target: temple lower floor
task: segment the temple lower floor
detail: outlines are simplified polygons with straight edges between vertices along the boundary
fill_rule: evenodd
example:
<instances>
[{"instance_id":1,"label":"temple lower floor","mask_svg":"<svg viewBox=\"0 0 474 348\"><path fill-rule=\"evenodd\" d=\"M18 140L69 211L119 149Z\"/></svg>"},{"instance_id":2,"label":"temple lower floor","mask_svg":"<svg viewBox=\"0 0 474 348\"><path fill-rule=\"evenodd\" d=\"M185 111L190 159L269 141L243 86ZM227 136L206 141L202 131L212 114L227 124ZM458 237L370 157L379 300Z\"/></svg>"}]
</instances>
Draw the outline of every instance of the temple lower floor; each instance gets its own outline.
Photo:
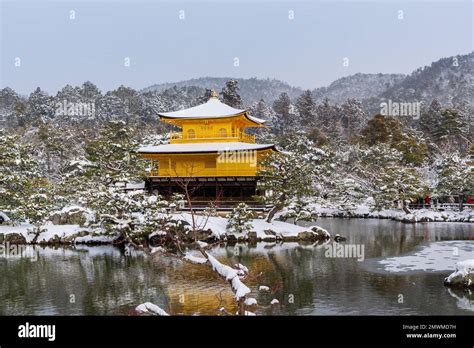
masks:
<instances>
[{"instance_id":1,"label":"temple lower floor","mask_svg":"<svg viewBox=\"0 0 474 348\"><path fill-rule=\"evenodd\" d=\"M159 194L165 198L169 198L173 193L179 193L184 194L186 188L193 202L197 204L201 203L206 204L213 202L217 204L220 202L228 204L234 202L244 202L248 204L257 204L255 197L262 193L257 190L257 177L194 177L184 178L162 177L149 177L146 182L146 189L152 193Z\"/></svg>"}]
</instances>

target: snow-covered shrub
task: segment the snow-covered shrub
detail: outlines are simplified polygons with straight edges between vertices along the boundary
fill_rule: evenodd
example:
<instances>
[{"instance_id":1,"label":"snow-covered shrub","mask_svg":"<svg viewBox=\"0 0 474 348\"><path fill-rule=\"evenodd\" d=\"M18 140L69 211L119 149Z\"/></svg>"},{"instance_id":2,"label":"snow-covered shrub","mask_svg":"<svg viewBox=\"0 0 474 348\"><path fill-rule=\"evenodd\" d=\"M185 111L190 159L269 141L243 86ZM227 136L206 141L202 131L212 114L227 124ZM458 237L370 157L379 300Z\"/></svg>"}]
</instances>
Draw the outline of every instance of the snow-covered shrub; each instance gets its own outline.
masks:
<instances>
[{"instance_id":1,"label":"snow-covered shrub","mask_svg":"<svg viewBox=\"0 0 474 348\"><path fill-rule=\"evenodd\" d=\"M237 205L227 217L228 218L227 231L233 233L247 233L252 231L252 225L250 221L253 217L253 213L248 209L248 205L242 202Z\"/></svg>"},{"instance_id":2,"label":"snow-covered shrub","mask_svg":"<svg viewBox=\"0 0 474 348\"><path fill-rule=\"evenodd\" d=\"M173 193L171 197L169 206L172 212L179 211L185 206L185 197L183 194L177 193Z\"/></svg>"},{"instance_id":3,"label":"snow-covered shrub","mask_svg":"<svg viewBox=\"0 0 474 348\"><path fill-rule=\"evenodd\" d=\"M298 199L289 203L286 209L283 213L280 218L283 220L293 219L295 225L299 221L310 221L314 220L317 216L317 212L312 209L308 200L302 199Z\"/></svg>"}]
</instances>

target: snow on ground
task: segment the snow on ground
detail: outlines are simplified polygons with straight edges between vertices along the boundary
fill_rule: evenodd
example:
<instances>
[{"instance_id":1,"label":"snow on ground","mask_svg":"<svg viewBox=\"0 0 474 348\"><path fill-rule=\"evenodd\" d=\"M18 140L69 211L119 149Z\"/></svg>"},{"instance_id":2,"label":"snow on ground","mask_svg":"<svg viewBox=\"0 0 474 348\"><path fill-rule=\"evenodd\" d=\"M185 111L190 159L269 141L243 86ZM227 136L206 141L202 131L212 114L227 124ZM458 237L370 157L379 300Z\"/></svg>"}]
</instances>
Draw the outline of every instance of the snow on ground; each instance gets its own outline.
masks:
<instances>
[{"instance_id":1,"label":"snow on ground","mask_svg":"<svg viewBox=\"0 0 474 348\"><path fill-rule=\"evenodd\" d=\"M442 241L438 242L433 242L419 250L408 255L386 258L377 262L383 266L385 271L397 273L416 271L443 271L454 270L456 263L463 259L472 258L474 255L474 241Z\"/></svg>"},{"instance_id":2,"label":"snow on ground","mask_svg":"<svg viewBox=\"0 0 474 348\"><path fill-rule=\"evenodd\" d=\"M257 234L257 238L264 238L269 237L268 230L270 230L278 235L288 237L296 237L301 232L310 232L312 227L304 227L280 221L272 221L270 224L263 219L252 219L251 222L253 230ZM220 238L228 234L226 227L229 220L223 217L209 217L204 229L208 229L212 231L212 235L218 238ZM188 213L181 213L179 214L173 214L173 217L178 220L183 220L191 224L192 224L192 216ZM199 226L203 225L207 217L203 216L195 215L196 223ZM328 236L330 236L328 232L321 228L317 229Z\"/></svg>"},{"instance_id":3,"label":"snow on ground","mask_svg":"<svg viewBox=\"0 0 474 348\"><path fill-rule=\"evenodd\" d=\"M411 214L406 214L402 209L386 209L378 211L371 210L369 206L364 204L357 205L350 209L343 209L331 204L313 204L312 207L321 217L339 217L382 218L391 219L408 222L423 222L428 221L445 222L474 222L474 210L470 208L466 208L462 212L446 210L447 211L438 211L430 209L421 209L413 210Z\"/></svg>"}]
</instances>

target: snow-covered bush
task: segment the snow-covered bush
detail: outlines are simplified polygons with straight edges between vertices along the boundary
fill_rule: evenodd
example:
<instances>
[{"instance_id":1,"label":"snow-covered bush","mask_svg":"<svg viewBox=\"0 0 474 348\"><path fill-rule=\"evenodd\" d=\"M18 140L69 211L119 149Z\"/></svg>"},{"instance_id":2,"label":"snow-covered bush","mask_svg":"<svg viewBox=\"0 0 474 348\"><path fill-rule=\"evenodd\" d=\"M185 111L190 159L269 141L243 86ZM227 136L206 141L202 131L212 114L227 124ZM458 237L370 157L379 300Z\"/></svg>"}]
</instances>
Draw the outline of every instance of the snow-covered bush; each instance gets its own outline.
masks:
<instances>
[{"instance_id":1,"label":"snow-covered bush","mask_svg":"<svg viewBox=\"0 0 474 348\"><path fill-rule=\"evenodd\" d=\"M311 221L317 219L317 212L311 209L310 201L306 199L300 199L290 202L286 208L283 213L280 217L283 220L293 219L295 225L300 221Z\"/></svg>"},{"instance_id":2,"label":"snow-covered bush","mask_svg":"<svg viewBox=\"0 0 474 348\"><path fill-rule=\"evenodd\" d=\"M231 233L249 233L252 229L251 219L253 218L253 213L247 208L249 208L246 204L242 202L237 205L227 217L228 218L227 231Z\"/></svg>"}]
</instances>

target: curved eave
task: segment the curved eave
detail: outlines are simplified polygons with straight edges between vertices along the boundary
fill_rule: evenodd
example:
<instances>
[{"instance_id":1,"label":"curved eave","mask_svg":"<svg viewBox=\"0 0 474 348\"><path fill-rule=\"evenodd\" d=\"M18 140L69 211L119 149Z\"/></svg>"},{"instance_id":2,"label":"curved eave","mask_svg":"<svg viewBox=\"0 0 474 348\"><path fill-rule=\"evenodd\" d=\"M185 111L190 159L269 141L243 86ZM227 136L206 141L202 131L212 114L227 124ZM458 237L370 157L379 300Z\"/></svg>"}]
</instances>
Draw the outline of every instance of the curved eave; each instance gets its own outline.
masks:
<instances>
[{"instance_id":1,"label":"curved eave","mask_svg":"<svg viewBox=\"0 0 474 348\"><path fill-rule=\"evenodd\" d=\"M204 150L196 151L168 151L164 152L142 151L138 150L137 153L141 155L161 155L182 154L218 154L223 151L226 151L224 150ZM268 146L255 149L247 149L229 150L232 151L238 152L254 150L255 151L263 151L272 150L278 152L280 152L276 149L275 145L272 145Z\"/></svg>"},{"instance_id":2,"label":"curved eave","mask_svg":"<svg viewBox=\"0 0 474 348\"><path fill-rule=\"evenodd\" d=\"M231 115L208 117L199 116L191 117L175 117L167 115L159 114L158 115L162 121L171 124L178 125L182 122L179 121L185 121L194 120L199 121L220 119L226 119L244 116L246 120L247 120L255 127L264 127L265 120L254 117L249 115L247 111Z\"/></svg>"}]
</instances>

